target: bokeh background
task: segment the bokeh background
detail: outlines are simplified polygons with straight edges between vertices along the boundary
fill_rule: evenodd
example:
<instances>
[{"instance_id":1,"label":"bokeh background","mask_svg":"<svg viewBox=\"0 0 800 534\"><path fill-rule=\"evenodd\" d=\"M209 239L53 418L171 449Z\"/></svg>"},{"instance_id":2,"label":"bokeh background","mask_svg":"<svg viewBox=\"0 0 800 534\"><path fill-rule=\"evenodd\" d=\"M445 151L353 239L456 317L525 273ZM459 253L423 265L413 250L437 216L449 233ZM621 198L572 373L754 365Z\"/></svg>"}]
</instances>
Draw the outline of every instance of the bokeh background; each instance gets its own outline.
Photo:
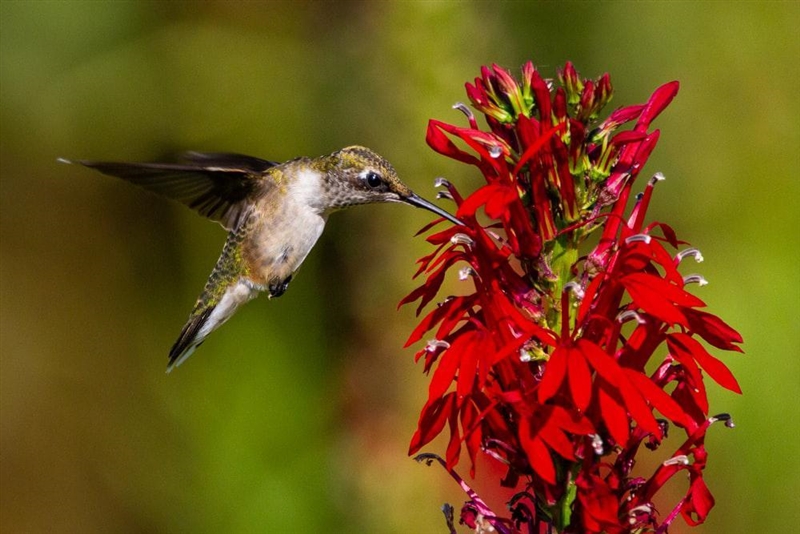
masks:
<instances>
[{"instance_id":1,"label":"bokeh background","mask_svg":"<svg viewBox=\"0 0 800 534\"><path fill-rule=\"evenodd\" d=\"M465 97L462 85L491 61L516 70L528 58L550 77L568 59L587 77L611 72L616 106L643 102L660 83L679 78L682 92L657 123L663 136L645 174L661 170L669 179L658 187L650 213L704 251L706 262L697 267L711 282L700 295L746 337L746 354L724 356L746 392L741 398L712 386L712 412L732 412L737 429L711 428L708 482L719 503L699 533L788 532L800 523L799 350L798 197L800 10L795 2L712 3L210 2L1 2L0 11L0 526L2 532L318 532L445 533L439 506L446 501L458 506L466 499L443 471L414 464L405 454L426 394L426 380L403 343L414 324L413 309L394 310L397 302L412 289L413 260L429 250L414 234L431 216L402 206L370 206L333 216L326 233L283 299L254 301L220 330L178 371L165 376L166 356L221 249L224 232L188 210L96 173L55 163L57 157L151 161L185 149L241 152L278 160L330 152L348 144L365 144L385 155L418 193L433 198L432 178L444 174L466 192L481 184L477 171L437 156L423 142L427 118L464 121L450 106ZM679 520L672 532L689 532Z\"/></svg>"}]
</instances>

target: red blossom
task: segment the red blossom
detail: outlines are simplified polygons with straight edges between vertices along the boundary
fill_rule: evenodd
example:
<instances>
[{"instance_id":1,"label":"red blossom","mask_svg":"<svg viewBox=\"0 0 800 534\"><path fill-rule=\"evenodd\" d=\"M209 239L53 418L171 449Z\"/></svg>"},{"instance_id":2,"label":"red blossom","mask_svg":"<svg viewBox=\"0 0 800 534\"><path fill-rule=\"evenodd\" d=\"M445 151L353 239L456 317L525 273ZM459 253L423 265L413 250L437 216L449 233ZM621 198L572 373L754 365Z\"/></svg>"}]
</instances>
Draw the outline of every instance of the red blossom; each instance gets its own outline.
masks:
<instances>
[{"instance_id":1,"label":"red blossom","mask_svg":"<svg viewBox=\"0 0 800 534\"><path fill-rule=\"evenodd\" d=\"M721 319L704 310L706 303L689 291L690 283L704 280L696 274L685 278L679 269L684 258L702 259L698 251L685 248L670 226L645 222L658 174L636 196L634 183L660 137L651 125L678 93L677 81L660 86L644 104L619 108L602 121L599 116L613 94L609 76L583 80L570 62L558 74L559 87L544 79L529 61L523 66L521 82L500 66L485 67L466 91L473 106L485 116L489 129L481 129L472 113L461 104L470 124L464 128L431 119L426 140L436 152L478 168L487 183L463 199L454 186L444 181L464 226L446 228L426 238L435 249L419 260L416 274L425 280L399 304L418 302L417 314L437 299L441 301L421 319L405 346L430 339L417 353L430 377L428 396L409 450L414 454L447 429L449 438L443 463L470 496L460 519L474 529L484 520L502 532L585 532L632 533L647 529L663 533L679 514L691 525L702 523L715 502L702 476L708 458L703 441L710 422L704 376L737 394L742 392L729 367L707 350L702 341L720 350L740 351L741 336ZM500 520L454 472L465 448L473 475L478 454L483 452L508 470L501 484L520 490L509 503L513 518ZM647 479L631 472L641 449L657 449L670 423L687 435L684 444ZM652 500L667 481L685 470L690 481L685 495L665 518L658 514ZM474 287L460 296L441 298L440 291L453 268ZM596 232L600 235L592 247L588 238Z\"/></svg>"}]
</instances>

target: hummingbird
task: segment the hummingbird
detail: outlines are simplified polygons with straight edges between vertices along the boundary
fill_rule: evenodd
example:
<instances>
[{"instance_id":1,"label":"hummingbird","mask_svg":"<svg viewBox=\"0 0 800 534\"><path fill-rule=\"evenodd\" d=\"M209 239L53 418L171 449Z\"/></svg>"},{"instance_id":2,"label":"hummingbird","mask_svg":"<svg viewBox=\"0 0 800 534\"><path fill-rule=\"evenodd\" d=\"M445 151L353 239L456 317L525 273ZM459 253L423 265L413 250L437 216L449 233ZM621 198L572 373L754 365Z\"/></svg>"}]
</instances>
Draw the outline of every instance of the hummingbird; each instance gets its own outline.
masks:
<instances>
[{"instance_id":1,"label":"hummingbird","mask_svg":"<svg viewBox=\"0 0 800 534\"><path fill-rule=\"evenodd\" d=\"M295 274L321 235L330 213L355 205L384 202L399 202L428 210L458 225L464 224L446 211L417 195L401 181L392 165L377 153L362 146L350 146L324 156L315 158L301 157L281 163L239 154L186 152L179 163L129 163L79 160L74 162L108 175L118 177L152 192L180 202L204 216L219 223L229 232L221 254L183 329L169 352L168 373L187 359L210 334L228 320L244 304L266 291L270 299L283 295ZM74 163L62 158L61 162Z\"/></svg>"}]
</instances>

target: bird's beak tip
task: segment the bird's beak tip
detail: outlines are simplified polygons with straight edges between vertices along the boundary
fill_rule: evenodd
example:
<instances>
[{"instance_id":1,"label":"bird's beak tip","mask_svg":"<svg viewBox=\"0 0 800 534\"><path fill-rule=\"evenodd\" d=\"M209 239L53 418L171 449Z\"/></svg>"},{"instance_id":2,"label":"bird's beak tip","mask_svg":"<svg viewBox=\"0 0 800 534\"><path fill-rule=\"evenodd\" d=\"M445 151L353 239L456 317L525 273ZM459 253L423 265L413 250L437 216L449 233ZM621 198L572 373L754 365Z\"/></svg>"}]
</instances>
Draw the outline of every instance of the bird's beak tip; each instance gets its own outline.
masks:
<instances>
[{"instance_id":1,"label":"bird's beak tip","mask_svg":"<svg viewBox=\"0 0 800 534\"><path fill-rule=\"evenodd\" d=\"M403 201L413 206L428 210L458 225L464 226L464 223L443 209L428 201L412 192L403 199Z\"/></svg>"}]
</instances>

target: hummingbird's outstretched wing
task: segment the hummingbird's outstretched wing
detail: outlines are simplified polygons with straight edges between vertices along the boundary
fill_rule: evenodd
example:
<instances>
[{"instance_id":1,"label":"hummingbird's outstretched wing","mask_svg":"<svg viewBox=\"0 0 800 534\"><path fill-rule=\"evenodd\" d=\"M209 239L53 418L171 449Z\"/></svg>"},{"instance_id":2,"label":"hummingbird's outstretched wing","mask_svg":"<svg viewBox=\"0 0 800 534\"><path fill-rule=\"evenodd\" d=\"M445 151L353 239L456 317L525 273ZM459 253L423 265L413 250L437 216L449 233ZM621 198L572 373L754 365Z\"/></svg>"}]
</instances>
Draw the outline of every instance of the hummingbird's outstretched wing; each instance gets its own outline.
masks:
<instances>
[{"instance_id":1,"label":"hummingbird's outstretched wing","mask_svg":"<svg viewBox=\"0 0 800 534\"><path fill-rule=\"evenodd\" d=\"M270 186L270 181L264 179L264 173L279 163L248 156L229 153L207 153L189 152L183 155L184 163L131 163L88 161L82 160L76 162L105 174L121 178L145 189L181 202L201 214L220 223L229 230L236 228L251 196Z\"/></svg>"}]
</instances>

